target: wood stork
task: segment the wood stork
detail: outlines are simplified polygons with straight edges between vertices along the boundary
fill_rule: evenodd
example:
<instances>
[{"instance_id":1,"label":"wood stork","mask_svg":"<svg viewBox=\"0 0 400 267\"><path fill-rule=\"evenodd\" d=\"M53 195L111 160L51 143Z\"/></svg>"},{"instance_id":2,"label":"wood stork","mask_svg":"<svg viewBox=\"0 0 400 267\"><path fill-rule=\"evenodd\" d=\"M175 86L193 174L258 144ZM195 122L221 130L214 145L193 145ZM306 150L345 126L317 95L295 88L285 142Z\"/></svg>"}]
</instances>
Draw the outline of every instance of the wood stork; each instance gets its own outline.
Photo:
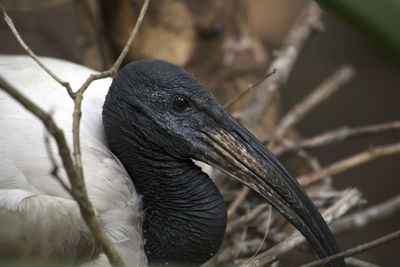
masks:
<instances>
[{"instance_id":1,"label":"wood stork","mask_svg":"<svg viewBox=\"0 0 400 267\"><path fill-rule=\"evenodd\" d=\"M190 73L175 65L159 60L143 60L128 64L113 81L106 79L94 82L86 93L82 109L81 143L85 177L89 197L104 228L126 263L140 265L150 261L165 263L179 262L200 264L212 257L218 250L223 239L226 223L226 210L221 195L211 180L192 160L198 160L220 169L256 191L293 224L307 239L320 258L339 252L330 230L312 202L295 180L269 151L247 130L228 114L205 86ZM105 261L105 256L101 254L80 215L77 204L50 174L53 165L46 150L44 126L38 120L4 92L0 90L0 258L22 258L92 260ZM51 113L58 124L65 132L70 143L73 105L65 90L27 56L1 56L0 61L0 73L26 96ZM78 87L93 71L82 66L56 59L42 58L46 65L74 87ZM330 266L344 266L344 260L331 262ZM55 145L51 142L52 154L57 155ZM67 183L66 174L61 172L62 179Z\"/></svg>"}]
</instances>

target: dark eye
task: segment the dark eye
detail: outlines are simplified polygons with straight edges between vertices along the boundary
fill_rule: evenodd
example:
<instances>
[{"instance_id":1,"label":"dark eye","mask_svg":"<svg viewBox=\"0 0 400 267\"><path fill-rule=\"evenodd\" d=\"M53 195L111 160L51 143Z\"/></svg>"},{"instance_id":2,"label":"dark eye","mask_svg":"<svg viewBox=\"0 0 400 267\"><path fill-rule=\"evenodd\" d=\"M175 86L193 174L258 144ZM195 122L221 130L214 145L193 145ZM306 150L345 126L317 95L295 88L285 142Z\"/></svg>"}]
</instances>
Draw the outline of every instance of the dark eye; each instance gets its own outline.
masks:
<instances>
[{"instance_id":1,"label":"dark eye","mask_svg":"<svg viewBox=\"0 0 400 267\"><path fill-rule=\"evenodd\" d=\"M179 95L177 96L175 96L173 100L173 107L175 111L182 112L187 109L190 105L189 106L189 102L186 97Z\"/></svg>"}]
</instances>

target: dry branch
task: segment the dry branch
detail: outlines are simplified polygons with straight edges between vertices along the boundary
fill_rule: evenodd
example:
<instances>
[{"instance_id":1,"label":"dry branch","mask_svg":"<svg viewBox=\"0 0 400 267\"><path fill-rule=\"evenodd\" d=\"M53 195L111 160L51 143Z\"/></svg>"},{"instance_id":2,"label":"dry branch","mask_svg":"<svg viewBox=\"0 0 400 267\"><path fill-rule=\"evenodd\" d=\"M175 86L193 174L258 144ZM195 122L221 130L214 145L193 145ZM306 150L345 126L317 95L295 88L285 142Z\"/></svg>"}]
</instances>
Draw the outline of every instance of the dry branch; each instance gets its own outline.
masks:
<instances>
[{"instance_id":1,"label":"dry branch","mask_svg":"<svg viewBox=\"0 0 400 267\"><path fill-rule=\"evenodd\" d=\"M96 241L103 249L113 266L124 266L123 262L118 253L105 233L103 228L97 219L92 204L88 199L86 189L81 178L75 169L68 145L63 132L55 123L51 115L47 113L23 95L15 88L0 76L0 87L6 92L20 103L42 121L49 133L55 138L59 153L64 167L67 173L71 186L71 194L78 203L82 216L89 228Z\"/></svg>"},{"instance_id":2,"label":"dry branch","mask_svg":"<svg viewBox=\"0 0 400 267\"><path fill-rule=\"evenodd\" d=\"M248 193L250 189L249 187L245 186L243 186L240 191L236 198L230 205L227 211L228 218L230 218L235 212L239 206L244 200Z\"/></svg>"},{"instance_id":3,"label":"dry branch","mask_svg":"<svg viewBox=\"0 0 400 267\"><path fill-rule=\"evenodd\" d=\"M262 203L257 206L249 212L235 220L227 224L226 231L226 235L230 234L231 233L235 230L247 224L247 223L255 218L265 210L268 206L268 204L264 203Z\"/></svg>"},{"instance_id":4,"label":"dry branch","mask_svg":"<svg viewBox=\"0 0 400 267\"><path fill-rule=\"evenodd\" d=\"M96 80L108 77L115 75L123 61L131 46L137 34L146 12L149 4L149 0L145 0L143 4L142 8L137 21L125 46L121 52L118 58L115 62L111 68L103 72L96 74L91 74L74 95L75 95L74 101L73 122L73 148L75 160L75 167L77 171L81 181L83 188L85 188L83 176L83 169L81 153L80 136L80 122L82 114L81 111L81 105L83 98L84 93L92 82ZM110 256L113 254L105 250L105 252L111 263L112 263ZM120 261L119 265L124 265L118 254Z\"/></svg>"},{"instance_id":5,"label":"dry branch","mask_svg":"<svg viewBox=\"0 0 400 267\"><path fill-rule=\"evenodd\" d=\"M311 155L306 151L304 149L300 149L297 151L297 155L301 158L305 160L312 171L318 171L322 169L320 164L317 158ZM276 153L277 149L277 147L275 147L273 143L271 143L267 146L271 146L271 149L274 154L278 157L279 155L280 154ZM294 142L288 139L282 139L281 142L282 143L286 145L287 143L291 143Z\"/></svg>"},{"instance_id":6,"label":"dry branch","mask_svg":"<svg viewBox=\"0 0 400 267\"><path fill-rule=\"evenodd\" d=\"M345 261L348 266L359 267L378 267L380 266L367 262L354 258L350 257L351 258L346 258L346 260Z\"/></svg>"},{"instance_id":7,"label":"dry branch","mask_svg":"<svg viewBox=\"0 0 400 267\"><path fill-rule=\"evenodd\" d=\"M321 266L334 260L347 257L358 254L376 247L390 242L400 238L400 230L399 230L384 236L380 238L374 240L370 242L365 243L353 248L349 249L345 251L329 257L303 265L302 266L302 267L306 267Z\"/></svg>"},{"instance_id":8,"label":"dry branch","mask_svg":"<svg viewBox=\"0 0 400 267\"><path fill-rule=\"evenodd\" d=\"M321 17L322 13L316 3L310 1L305 4L305 7L298 21L288 34L276 58L272 62L269 69L269 73L276 68L277 73L268 79L263 81L254 92L246 108L241 112L243 115L243 120L250 129L254 129L265 114L265 112L274 98L280 87L285 84L289 76L301 50L314 31L314 30L322 28Z\"/></svg>"},{"instance_id":9,"label":"dry branch","mask_svg":"<svg viewBox=\"0 0 400 267\"><path fill-rule=\"evenodd\" d=\"M276 73L276 69L273 69L272 72L269 72L267 73L262 77L253 83L250 84L245 90L240 93L230 101L226 104L225 103L224 108L228 110L230 108L239 100L247 94L251 93L260 83L272 75Z\"/></svg>"},{"instance_id":10,"label":"dry branch","mask_svg":"<svg viewBox=\"0 0 400 267\"><path fill-rule=\"evenodd\" d=\"M301 234L297 232L297 233L278 244L259 255L255 257L252 261L247 264L247 266L262 266L273 263L300 245L305 242L305 238ZM323 211L323 216L327 223L329 224L347 212L359 203L361 199L361 193L356 189L353 189L344 191L342 198L338 201L332 206L324 212Z\"/></svg>"},{"instance_id":11,"label":"dry branch","mask_svg":"<svg viewBox=\"0 0 400 267\"><path fill-rule=\"evenodd\" d=\"M89 228L93 236L106 255L113 266L123 266L124 264L122 260L109 238L105 233L103 228L96 216L92 205L88 198L83 176L83 169L81 156L79 132L81 113L81 105L83 98L83 94L92 82L95 80L111 76L115 74L120 66L136 36L149 4L149 0L145 0L137 22L125 46L120 55L112 67L108 70L104 72L90 75L77 92L73 92L69 84L63 81L44 65L40 60L25 43L19 34L3 7L3 15L6 22L20 44L26 51L50 76L67 89L68 93L74 101L73 124L73 146L75 163L71 158L70 151L63 132L55 123L50 114L46 113L38 106L18 92L18 90L0 77L0 84L4 90L40 119L54 138L55 138L61 158L71 184L71 190L69 190L74 198L78 203L82 216ZM66 186L62 182L61 186Z\"/></svg>"},{"instance_id":12,"label":"dry branch","mask_svg":"<svg viewBox=\"0 0 400 267\"><path fill-rule=\"evenodd\" d=\"M308 2L305 6L301 15L288 34L279 53L271 63L268 73L273 73L275 74L268 79L261 79L261 83L256 83L254 87L253 94L247 106L240 113L241 120L244 125L253 131L259 123L278 90L286 82L297 59L298 55L314 31L314 30L322 28L321 17L322 13L318 6L312 2ZM243 185L240 199L232 203L228 210L229 210L231 215L243 201L249 192L248 188Z\"/></svg>"},{"instance_id":13,"label":"dry branch","mask_svg":"<svg viewBox=\"0 0 400 267\"><path fill-rule=\"evenodd\" d=\"M270 69L277 69L278 73L268 80L263 79L252 85L241 94L245 94L260 86L243 114L245 124L254 129L276 95L280 87L285 83L302 48L315 29L320 27L320 19L321 13L318 7L313 3L308 3L299 21L289 34L278 56L271 64ZM319 170L310 175L314 180L303 182L307 185L328 175L337 173L386 154L374 151L384 147L378 147L354 156L356 162L352 163L351 158L333 164L321 170L304 150L299 149L304 148L315 147L340 141L346 139L381 132L400 129L400 122L398 121L387 127L382 126L378 129L357 128L328 133L312 140L306 139L296 144L289 142L274 149L275 154L280 154L284 151L300 150L299 154L314 166L313 170ZM74 145L75 165L80 163L79 127L81 114L80 107L82 100L83 94L93 80L115 75L130 46L134 39L148 4L146 0L139 16L138 22L120 56L113 66L105 72L91 75L75 94L68 84L60 79L44 66L23 41L16 31L16 36L20 41L21 45L36 58L38 63L55 79L66 88L73 99L79 98L75 101L74 120ZM329 96L320 94L318 99L310 98L300 106L296 106L281 122L275 133L278 138L283 137L287 130L296 123L317 103ZM228 226L229 233L239 225L252 219L265 209L262 206L267 204L261 204L252 210L252 216L248 214L238 218ZM301 236L295 236L283 242L281 247L275 246L272 250L276 249L281 253L280 248L288 249L285 253L291 250L304 241ZM245 198L250 189L244 187L237 198L228 209L228 215L232 215ZM355 215L350 215L343 219L343 224L354 223ZM377 220L377 215L369 214L367 209L363 215L367 218L371 215L371 221ZM344 201L349 201L345 195L339 202L332 206L331 210ZM228 104L227 108L243 96L239 95ZM362 157L364 153L376 154L368 158ZM1 86L5 81L0 78ZM344 207L351 209L352 204ZM352 76L352 70L346 74ZM256 258L252 263L260 261ZM393 151L388 153L397 153L397 150ZM345 75L342 81L346 81ZM324 175L317 179L318 175ZM280 258L285 254L279 254ZM355 199L360 196L353 196ZM328 210L324 215L329 214Z\"/></svg>"},{"instance_id":14,"label":"dry branch","mask_svg":"<svg viewBox=\"0 0 400 267\"><path fill-rule=\"evenodd\" d=\"M121 52L118 58L115 62L111 68L103 72L95 74L91 74L74 95L75 96L74 101L73 124L73 148L75 160L75 167L77 168L79 176L83 177L83 170L80 147L80 137L79 139L80 122L82 114L81 113L81 105L83 98L84 93L92 82L96 80L108 77L115 75L123 61L131 46L137 34L146 12L149 4L149 0L145 0L143 4L142 8L137 21L125 46Z\"/></svg>"},{"instance_id":15,"label":"dry branch","mask_svg":"<svg viewBox=\"0 0 400 267\"><path fill-rule=\"evenodd\" d=\"M320 85L307 97L293 108L282 120L274 132L273 138L278 140L282 139L287 130L302 119L303 117L317 105L327 98L351 79L354 75L354 71L352 67L346 65L339 68L334 74L329 77ZM299 156L305 159L313 171L320 171L321 168L317 159L311 156L304 150L299 151ZM228 214L232 214L233 212L242 201L248 192L248 189L243 188L240 193L239 197L231 204ZM275 152L273 145L268 146ZM251 212L255 212L254 208Z\"/></svg>"},{"instance_id":16,"label":"dry branch","mask_svg":"<svg viewBox=\"0 0 400 267\"><path fill-rule=\"evenodd\" d=\"M52 150L51 152L50 140L49 135L46 134L45 139L45 144L46 150L53 167L51 174L62 186L68 193L72 195L71 189L69 187L61 178L59 175L58 170L59 172L59 167L54 156Z\"/></svg>"},{"instance_id":17,"label":"dry branch","mask_svg":"<svg viewBox=\"0 0 400 267\"><path fill-rule=\"evenodd\" d=\"M333 144L344 141L349 139L379 134L387 133L393 131L400 131L400 121L393 121L391 122L371 125L352 128L347 127L343 127L339 129L330 131L320 135L298 141L299 142L287 142L279 146L277 146L274 152L278 156L288 152L294 151L300 149L306 149L315 148L328 145Z\"/></svg>"},{"instance_id":18,"label":"dry branch","mask_svg":"<svg viewBox=\"0 0 400 267\"><path fill-rule=\"evenodd\" d=\"M399 213L400 211L400 194L390 199L361 211L346 216L338 220L332 224L331 229L334 233L339 233L347 231L353 231L364 227L369 224L383 221L388 218Z\"/></svg>"},{"instance_id":19,"label":"dry branch","mask_svg":"<svg viewBox=\"0 0 400 267\"><path fill-rule=\"evenodd\" d=\"M302 119L315 107L326 99L340 88L350 80L354 75L354 70L351 66L345 65L342 66L322 83L309 95L299 103L292 108L282 119L278 126L275 129L273 138L278 140L284 137L288 129L297 123Z\"/></svg>"},{"instance_id":20,"label":"dry branch","mask_svg":"<svg viewBox=\"0 0 400 267\"><path fill-rule=\"evenodd\" d=\"M3 7L1 7L2 9L4 19L7 24L19 43L22 47L42 69L46 71L51 77L61 85L66 88L69 95L73 98L73 92L71 87L69 83L64 81L61 79L44 64L36 55L24 41L13 23L11 18L9 17L7 13Z\"/></svg>"},{"instance_id":21,"label":"dry branch","mask_svg":"<svg viewBox=\"0 0 400 267\"><path fill-rule=\"evenodd\" d=\"M325 177L339 173L372 160L376 159L380 157L400 153L400 143L396 143L390 145L374 147L370 148L365 151L352 156L340 161L334 163L326 167L319 171L309 174L303 175L297 178L300 184L304 187L306 187L313 183L317 182Z\"/></svg>"},{"instance_id":22,"label":"dry branch","mask_svg":"<svg viewBox=\"0 0 400 267\"><path fill-rule=\"evenodd\" d=\"M269 205L268 214L268 220L265 231L262 241L261 241L259 246L251 258L250 258L241 266L245 266L249 264L258 254L261 250L267 238L271 224L272 219L272 207L273 206Z\"/></svg>"}]
</instances>

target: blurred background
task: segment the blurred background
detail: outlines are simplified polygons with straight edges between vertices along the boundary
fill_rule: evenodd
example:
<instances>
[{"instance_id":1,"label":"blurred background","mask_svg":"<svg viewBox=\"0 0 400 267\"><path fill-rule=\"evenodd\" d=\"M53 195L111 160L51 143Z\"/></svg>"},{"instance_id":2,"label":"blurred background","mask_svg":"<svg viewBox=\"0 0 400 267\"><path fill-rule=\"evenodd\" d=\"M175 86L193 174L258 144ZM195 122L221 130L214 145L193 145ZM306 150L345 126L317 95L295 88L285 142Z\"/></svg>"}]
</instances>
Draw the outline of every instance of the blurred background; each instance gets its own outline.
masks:
<instances>
[{"instance_id":1,"label":"blurred background","mask_svg":"<svg viewBox=\"0 0 400 267\"><path fill-rule=\"evenodd\" d=\"M143 58L165 59L188 69L201 79L214 93L220 102L225 103L265 73L272 58L298 17L306 1L301 0L190 1L171 0L167 1L152 1L139 35L128 56L128 61ZM263 129L263 135L268 135L280 116L284 114L340 66L346 63L355 67L356 74L352 81L319 106L295 128L301 136L306 137L344 126L359 126L399 120L400 116L400 71L395 62L368 38L331 11L326 10L323 15L324 30L314 35L299 56L288 82L280 91L279 103ZM142 2L133 0L93 1L42 0L38 1L2 1L6 6L9 14L26 43L39 55L61 58L89 66L98 70L110 66L127 39L138 15ZM381 158L357 167L333 177L334 186L339 189L358 187L367 201L366 207L379 203L400 193L400 154ZM310 151L324 166L364 150L371 146L394 143L400 141L400 131L356 139ZM337 240L343 250L379 237L399 229L400 223L400 213L389 219L357 231L340 235ZM396 241L360 254L358 258L384 266L400 266L400 241ZM0 54L25 54L3 20L0 24ZM231 111L239 110L247 104L245 97ZM283 264L297 264L296 260L285 260Z\"/></svg>"}]
</instances>

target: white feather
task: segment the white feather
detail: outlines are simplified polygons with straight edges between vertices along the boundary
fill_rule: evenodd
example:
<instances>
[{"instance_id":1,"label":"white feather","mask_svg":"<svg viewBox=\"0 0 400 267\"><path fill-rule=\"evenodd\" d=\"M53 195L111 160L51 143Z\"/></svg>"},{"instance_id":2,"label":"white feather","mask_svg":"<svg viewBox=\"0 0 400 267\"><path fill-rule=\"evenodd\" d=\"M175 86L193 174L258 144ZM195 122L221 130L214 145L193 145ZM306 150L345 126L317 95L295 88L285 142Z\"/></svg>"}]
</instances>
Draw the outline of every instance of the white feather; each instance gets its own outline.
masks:
<instances>
[{"instance_id":1,"label":"white feather","mask_svg":"<svg viewBox=\"0 0 400 267\"><path fill-rule=\"evenodd\" d=\"M45 140L46 132L41 122L34 116L0 89L0 256L37 257L41 259L68 258L78 258L83 255L93 257L98 255L98 251L80 214L77 204L50 173L53 166L46 151ZM140 200L127 173L119 161L109 150L105 142L101 116L102 106L112 79L94 81L85 94L82 108L81 141L85 180L89 196L106 231L126 262L130 264L145 264L146 260L144 255L141 234ZM31 59L26 56L0 56L0 74L26 96L52 115L58 126L62 128L70 145L72 140L71 136L73 104L65 89L55 81ZM87 68L68 62L56 59L42 58L46 65L76 90L93 71ZM53 155L57 160L57 164L61 166L55 143L52 139L50 147ZM65 172L60 168L60 177L69 185ZM101 254L97 260L104 262L105 256Z\"/></svg>"}]
</instances>

